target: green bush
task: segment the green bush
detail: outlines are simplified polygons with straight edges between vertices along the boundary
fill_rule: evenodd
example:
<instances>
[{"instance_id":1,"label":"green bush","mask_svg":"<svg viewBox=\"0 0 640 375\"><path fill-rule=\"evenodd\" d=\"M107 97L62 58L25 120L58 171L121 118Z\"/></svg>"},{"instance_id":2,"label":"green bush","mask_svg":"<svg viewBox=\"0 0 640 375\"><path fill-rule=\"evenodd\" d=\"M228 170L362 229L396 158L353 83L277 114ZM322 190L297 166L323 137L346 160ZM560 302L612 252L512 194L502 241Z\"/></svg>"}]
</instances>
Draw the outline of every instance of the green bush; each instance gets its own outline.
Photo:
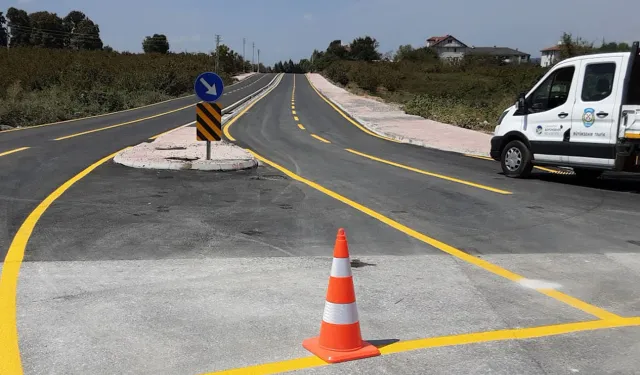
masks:
<instances>
[{"instance_id":1,"label":"green bush","mask_svg":"<svg viewBox=\"0 0 640 375\"><path fill-rule=\"evenodd\" d=\"M546 70L534 64L502 65L493 59L473 58L454 64L446 63L433 59L424 59L420 61L405 59L398 62L376 62L342 61L334 62L325 69L324 73L329 79L342 84L347 81L386 100L397 101L403 104L406 112L435 120L468 128L489 131L495 126L495 122L504 109L513 104L518 93L529 89ZM346 73L348 80L338 81Z\"/></svg>"},{"instance_id":2,"label":"green bush","mask_svg":"<svg viewBox=\"0 0 640 375\"><path fill-rule=\"evenodd\" d=\"M211 69L214 63L212 58L205 54L133 54L102 51L78 51L58 49L28 48L0 49L0 124L15 126L25 126L58 121L132 108L192 93L194 81L198 74ZM231 74L221 73L223 80L231 84Z\"/></svg>"}]
</instances>

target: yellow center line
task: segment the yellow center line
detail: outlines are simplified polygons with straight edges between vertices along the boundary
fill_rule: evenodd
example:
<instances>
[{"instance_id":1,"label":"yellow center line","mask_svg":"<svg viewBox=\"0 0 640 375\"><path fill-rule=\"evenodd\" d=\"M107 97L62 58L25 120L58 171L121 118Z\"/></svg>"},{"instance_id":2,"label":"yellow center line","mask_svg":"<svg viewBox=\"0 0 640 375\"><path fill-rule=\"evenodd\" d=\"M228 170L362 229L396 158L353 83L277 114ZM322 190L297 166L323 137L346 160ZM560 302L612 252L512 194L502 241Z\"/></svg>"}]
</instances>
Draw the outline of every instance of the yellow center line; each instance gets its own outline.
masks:
<instances>
[{"instance_id":1,"label":"yellow center line","mask_svg":"<svg viewBox=\"0 0 640 375\"><path fill-rule=\"evenodd\" d=\"M299 121L299 118L296 116L294 116L294 120L297 121Z\"/></svg>"},{"instance_id":2,"label":"yellow center line","mask_svg":"<svg viewBox=\"0 0 640 375\"><path fill-rule=\"evenodd\" d=\"M482 259L476 257L454 247L410 228L365 206L305 178L300 176L289 170L257 154L251 150L248 150L258 159L289 176L291 178L307 185L368 215L393 228L452 256L509 280L516 282L522 281L525 277ZM568 305L602 319L621 319L620 317L599 307L592 305L558 291L539 288L535 290Z\"/></svg>"},{"instance_id":3,"label":"yellow center line","mask_svg":"<svg viewBox=\"0 0 640 375\"><path fill-rule=\"evenodd\" d=\"M305 128L302 124L298 124L296 125L300 128L298 129L305 130Z\"/></svg>"},{"instance_id":4,"label":"yellow center line","mask_svg":"<svg viewBox=\"0 0 640 375\"><path fill-rule=\"evenodd\" d=\"M449 181L454 182L465 185L501 194L508 195L512 194L512 192L491 187L456 178L443 175L426 171L394 162L383 159L370 155L350 149L345 150L349 152L369 159L400 168L425 175L438 178Z\"/></svg>"},{"instance_id":5,"label":"yellow center line","mask_svg":"<svg viewBox=\"0 0 640 375\"><path fill-rule=\"evenodd\" d=\"M153 136L147 139L151 140L154 140L162 136L170 133L177 130L190 125L195 124L195 121L192 121L192 122L182 125L176 128L171 129L167 131Z\"/></svg>"},{"instance_id":6,"label":"yellow center line","mask_svg":"<svg viewBox=\"0 0 640 375\"><path fill-rule=\"evenodd\" d=\"M4 156L18 152L29 149L31 147L22 147L20 148L19 148L7 151L0 153L0 157Z\"/></svg>"},{"instance_id":7,"label":"yellow center line","mask_svg":"<svg viewBox=\"0 0 640 375\"><path fill-rule=\"evenodd\" d=\"M491 158L486 156L480 155L468 154L464 154L464 156L475 158L486 160L493 161L495 160Z\"/></svg>"},{"instance_id":8,"label":"yellow center line","mask_svg":"<svg viewBox=\"0 0 640 375\"><path fill-rule=\"evenodd\" d=\"M389 141L396 143L403 143L391 138L379 135L371 131L348 116L328 99L322 94L317 90L307 75L305 75L306 78L311 87L322 100L323 100L344 118L352 124L359 128L362 131L372 136Z\"/></svg>"},{"instance_id":9,"label":"yellow center line","mask_svg":"<svg viewBox=\"0 0 640 375\"><path fill-rule=\"evenodd\" d=\"M624 318L612 320L600 320L523 328L497 330L455 335L432 337L413 340L400 341L379 347L382 356L423 349L464 345L490 342L520 340L549 337L578 332L585 332L606 329L640 326L640 317ZM305 357L293 359L208 373L201 375L266 375L331 365L316 357Z\"/></svg>"},{"instance_id":10,"label":"yellow center line","mask_svg":"<svg viewBox=\"0 0 640 375\"><path fill-rule=\"evenodd\" d=\"M232 125L248 111L258 102L268 95L270 93L277 87L278 87L282 80L285 74L280 74L278 81L269 89L265 93L265 94L250 104L244 109L236 116L227 122L223 127L223 132L226 138L231 141L235 141L236 140L230 133L228 129Z\"/></svg>"},{"instance_id":11,"label":"yellow center line","mask_svg":"<svg viewBox=\"0 0 640 375\"><path fill-rule=\"evenodd\" d=\"M293 110L295 110L295 105L292 105L291 108Z\"/></svg>"},{"instance_id":12,"label":"yellow center line","mask_svg":"<svg viewBox=\"0 0 640 375\"><path fill-rule=\"evenodd\" d=\"M327 143L331 143L330 141L315 134L311 134L312 137L322 142Z\"/></svg>"},{"instance_id":13,"label":"yellow center line","mask_svg":"<svg viewBox=\"0 0 640 375\"><path fill-rule=\"evenodd\" d=\"M292 110L292 114L295 115L297 114L295 110Z\"/></svg>"},{"instance_id":14,"label":"yellow center line","mask_svg":"<svg viewBox=\"0 0 640 375\"><path fill-rule=\"evenodd\" d=\"M115 156L117 152L99 160L60 186L42 201L29 215L19 228L11 243L3 264L0 279L0 359L0 374L12 374L17 375L22 374L22 367L18 343L18 337L16 315L16 295L19 272L28 241L37 223L49 206L73 185L99 166L103 164Z\"/></svg>"},{"instance_id":15,"label":"yellow center line","mask_svg":"<svg viewBox=\"0 0 640 375\"><path fill-rule=\"evenodd\" d=\"M163 101L142 106L119 111L106 113L102 114L89 116L80 118L72 119L56 122L24 127L18 128L13 129L0 132L0 134L5 133L32 129L54 125L63 124L83 120L103 117L111 115L123 113L158 105L177 100L184 99L194 96L193 94L185 96L170 99Z\"/></svg>"},{"instance_id":16,"label":"yellow center line","mask_svg":"<svg viewBox=\"0 0 640 375\"><path fill-rule=\"evenodd\" d=\"M132 124L151 119L160 117L169 114L177 112L192 107L196 104L191 104L186 106L173 110L165 112L151 116L130 121L109 126L101 128L91 130L77 133L61 137L55 139L53 140L58 141L88 134L106 130L127 125Z\"/></svg>"}]
</instances>

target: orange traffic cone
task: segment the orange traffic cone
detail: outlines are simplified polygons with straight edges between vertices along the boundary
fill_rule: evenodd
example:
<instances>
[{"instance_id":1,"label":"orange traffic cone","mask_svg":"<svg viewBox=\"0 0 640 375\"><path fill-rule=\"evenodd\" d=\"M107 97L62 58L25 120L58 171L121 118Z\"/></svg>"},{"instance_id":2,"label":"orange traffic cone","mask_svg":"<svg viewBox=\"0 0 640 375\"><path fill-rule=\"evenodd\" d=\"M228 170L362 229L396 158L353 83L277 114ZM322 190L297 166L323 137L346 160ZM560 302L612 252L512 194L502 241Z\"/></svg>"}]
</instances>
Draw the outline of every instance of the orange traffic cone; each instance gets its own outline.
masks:
<instances>
[{"instance_id":1,"label":"orange traffic cone","mask_svg":"<svg viewBox=\"0 0 640 375\"><path fill-rule=\"evenodd\" d=\"M339 228L334 249L334 256L319 337L311 338L303 341L303 347L327 362L334 363L376 356L381 352L374 346L367 342L362 340L357 309L348 247L344 229Z\"/></svg>"}]
</instances>

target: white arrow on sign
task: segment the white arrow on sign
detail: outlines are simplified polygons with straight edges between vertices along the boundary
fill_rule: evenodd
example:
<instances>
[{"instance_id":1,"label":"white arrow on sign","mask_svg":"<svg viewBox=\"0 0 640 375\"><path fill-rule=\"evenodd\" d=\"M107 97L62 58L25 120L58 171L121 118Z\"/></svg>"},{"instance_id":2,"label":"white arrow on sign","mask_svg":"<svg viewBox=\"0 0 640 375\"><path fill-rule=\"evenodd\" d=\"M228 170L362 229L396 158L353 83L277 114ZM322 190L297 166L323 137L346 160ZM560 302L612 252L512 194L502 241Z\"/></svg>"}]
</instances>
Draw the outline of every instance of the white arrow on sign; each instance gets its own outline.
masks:
<instances>
[{"instance_id":1,"label":"white arrow on sign","mask_svg":"<svg viewBox=\"0 0 640 375\"><path fill-rule=\"evenodd\" d=\"M200 82L207 88L207 92L205 92L209 95L217 96L217 92L215 84L213 85L209 85L209 84L204 78L200 78Z\"/></svg>"}]
</instances>

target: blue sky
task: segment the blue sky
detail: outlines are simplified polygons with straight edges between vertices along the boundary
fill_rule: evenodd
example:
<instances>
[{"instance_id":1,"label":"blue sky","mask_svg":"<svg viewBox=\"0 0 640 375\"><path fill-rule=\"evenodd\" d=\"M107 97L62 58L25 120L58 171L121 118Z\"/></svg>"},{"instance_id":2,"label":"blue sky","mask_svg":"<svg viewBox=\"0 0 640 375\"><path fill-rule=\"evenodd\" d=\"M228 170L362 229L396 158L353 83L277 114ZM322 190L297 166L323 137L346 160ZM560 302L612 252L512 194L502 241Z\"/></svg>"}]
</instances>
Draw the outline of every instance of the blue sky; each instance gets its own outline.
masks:
<instances>
[{"instance_id":1,"label":"blue sky","mask_svg":"<svg viewBox=\"0 0 640 375\"><path fill-rule=\"evenodd\" d=\"M592 41L610 40L627 41L640 38L640 28L637 16L640 12L640 2L621 0L545 0L525 1L503 0L430 1L418 0L162 0L3 0L0 9L15 6L29 12L44 10L55 12L62 16L74 9L82 11L99 24L103 41L118 50L141 51L141 41L147 34L162 33L168 35L172 51L210 51L214 45L214 34L220 34L226 44L242 54L242 37L247 38L247 57L251 59L251 42L261 49L261 60L267 64L283 59L298 59L309 56L313 49L325 49L331 40L338 39L345 41L367 34L376 38L380 43L380 52L395 50L401 44L423 45L429 36L451 34L468 45L483 46L503 46L516 48L539 57L539 50L555 44L564 30ZM608 18L615 16L614 23Z\"/></svg>"}]
</instances>

